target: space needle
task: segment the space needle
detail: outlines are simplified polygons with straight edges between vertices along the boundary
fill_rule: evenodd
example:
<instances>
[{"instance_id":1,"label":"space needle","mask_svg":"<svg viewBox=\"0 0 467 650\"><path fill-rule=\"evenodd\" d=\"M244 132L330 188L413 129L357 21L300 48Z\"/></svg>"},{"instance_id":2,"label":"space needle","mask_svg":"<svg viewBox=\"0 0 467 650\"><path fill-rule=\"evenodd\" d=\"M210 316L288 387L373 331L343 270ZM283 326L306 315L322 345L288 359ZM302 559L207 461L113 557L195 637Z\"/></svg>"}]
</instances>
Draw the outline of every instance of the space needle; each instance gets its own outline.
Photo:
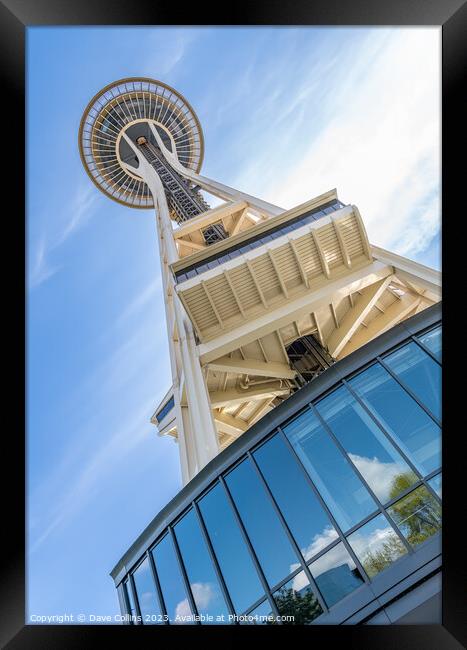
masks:
<instances>
[{"instance_id":1,"label":"space needle","mask_svg":"<svg viewBox=\"0 0 467 650\"><path fill-rule=\"evenodd\" d=\"M161 81L140 77L122 79L106 86L93 97L84 111L79 130L79 149L84 168L95 186L111 199L130 208L150 210L154 214L159 247L171 372L167 391L151 418L161 436L173 437L178 443L184 485L216 456L289 397L341 359L406 318L440 300L440 280L435 271L370 244L358 207L340 201L334 188L288 211L200 174L205 149L202 128L194 109L180 93ZM207 193L221 199L222 204L211 209L206 200Z\"/></svg>"}]
</instances>

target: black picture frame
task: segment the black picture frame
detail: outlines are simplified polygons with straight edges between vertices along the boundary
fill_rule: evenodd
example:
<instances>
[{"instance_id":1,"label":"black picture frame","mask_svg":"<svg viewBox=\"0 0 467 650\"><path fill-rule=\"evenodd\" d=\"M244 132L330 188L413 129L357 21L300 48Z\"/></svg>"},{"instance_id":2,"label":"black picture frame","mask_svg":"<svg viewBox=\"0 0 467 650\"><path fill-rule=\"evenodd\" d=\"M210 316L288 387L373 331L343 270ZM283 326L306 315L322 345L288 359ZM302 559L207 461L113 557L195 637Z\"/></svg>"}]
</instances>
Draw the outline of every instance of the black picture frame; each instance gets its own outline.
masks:
<instances>
[{"instance_id":1,"label":"black picture frame","mask_svg":"<svg viewBox=\"0 0 467 650\"><path fill-rule=\"evenodd\" d=\"M178 643L188 630L192 644L200 633L216 642L238 642L237 634L263 639L264 628L236 626L229 630L204 627L158 629L128 626L55 626L25 625L26 570L25 547L25 403L27 396L25 389L25 320L27 305L24 298L26 201L24 176L25 162L25 32L28 27L40 25L269 25L440 26L442 30L442 124L443 306L444 333L443 344L444 364L449 364L443 380L444 435L443 448L443 485L444 501L442 625L420 626L312 627L306 630L309 641L375 648L431 648L447 650L464 647L467 640L466 629L464 539L461 533L463 503L460 499L464 462L462 451L465 424L456 422L456 401L452 394L462 367L461 349L455 333L462 313L450 311L450 296L460 290L453 285L461 272L455 268L456 259L462 259L463 245L457 230L462 221L464 208L462 193L465 171L462 156L465 140L465 105L462 101L465 77L467 7L463 0L354 0L285 2L266 0L250 3L240 0L219 10L203 8L195 3L186 6L165 2L140 2L131 4L122 0L77 1L65 0L3 0L0 10L3 130L2 134L5 168L3 193L13 199L11 208L3 208L4 250L12 253L11 259L18 267L13 273L10 261L3 277L4 322L10 329L4 337L4 351L11 351L11 368L3 373L7 392L4 409L3 436L3 570L0 582L1 614L0 645L9 649L26 648L87 648L107 641L110 635L118 634L118 642L133 644L144 636L146 644L151 641ZM288 641L298 628L277 627L272 631L280 645ZM14 469L7 478L6 466Z\"/></svg>"}]
</instances>

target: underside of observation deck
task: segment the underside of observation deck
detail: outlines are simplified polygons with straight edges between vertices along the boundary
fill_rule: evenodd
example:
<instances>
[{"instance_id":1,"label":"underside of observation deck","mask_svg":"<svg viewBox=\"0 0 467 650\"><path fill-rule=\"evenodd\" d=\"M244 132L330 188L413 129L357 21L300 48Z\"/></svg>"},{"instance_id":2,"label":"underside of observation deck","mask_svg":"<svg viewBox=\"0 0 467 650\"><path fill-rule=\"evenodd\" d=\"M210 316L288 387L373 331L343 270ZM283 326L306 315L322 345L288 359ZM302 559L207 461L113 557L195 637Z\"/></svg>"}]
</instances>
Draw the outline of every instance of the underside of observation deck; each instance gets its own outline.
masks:
<instances>
[{"instance_id":1,"label":"underside of observation deck","mask_svg":"<svg viewBox=\"0 0 467 650\"><path fill-rule=\"evenodd\" d=\"M171 268L176 282L175 288L195 329L199 357L206 377L211 407L222 450L267 413L335 361L344 357L403 320L440 300L440 278L437 272L370 245L357 206L342 204L333 190L293 209L273 217L255 209L245 201L231 202L197 216L173 231L180 258ZM159 416L171 394L170 390L152 417L161 434L177 436L176 424L169 411ZM229 237L209 247L203 240L202 228L215 223L223 226Z\"/></svg>"}]
</instances>

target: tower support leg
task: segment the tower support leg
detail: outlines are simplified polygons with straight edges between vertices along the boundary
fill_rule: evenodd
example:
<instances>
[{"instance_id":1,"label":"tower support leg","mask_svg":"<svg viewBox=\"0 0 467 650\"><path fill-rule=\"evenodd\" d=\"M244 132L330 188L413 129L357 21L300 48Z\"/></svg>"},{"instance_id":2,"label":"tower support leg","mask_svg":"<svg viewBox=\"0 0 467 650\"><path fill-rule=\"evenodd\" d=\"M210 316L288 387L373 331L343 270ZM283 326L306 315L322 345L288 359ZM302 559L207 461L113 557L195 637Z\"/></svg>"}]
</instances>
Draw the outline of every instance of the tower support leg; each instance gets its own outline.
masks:
<instances>
[{"instance_id":1,"label":"tower support leg","mask_svg":"<svg viewBox=\"0 0 467 650\"><path fill-rule=\"evenodd\" d=\"M134 150L139 162L137 172L147 184L153 196L156 207L156 223L160 249L162 282L163 286L173 385L183 483L185 484L203 467L219 453L219 443L210 404L208 390L197 352L193 327L175 291L174 280L168 266L178 258L167 201L162 183L156 172L128 137L127 141Z\"/></svg>"}]
</instances>

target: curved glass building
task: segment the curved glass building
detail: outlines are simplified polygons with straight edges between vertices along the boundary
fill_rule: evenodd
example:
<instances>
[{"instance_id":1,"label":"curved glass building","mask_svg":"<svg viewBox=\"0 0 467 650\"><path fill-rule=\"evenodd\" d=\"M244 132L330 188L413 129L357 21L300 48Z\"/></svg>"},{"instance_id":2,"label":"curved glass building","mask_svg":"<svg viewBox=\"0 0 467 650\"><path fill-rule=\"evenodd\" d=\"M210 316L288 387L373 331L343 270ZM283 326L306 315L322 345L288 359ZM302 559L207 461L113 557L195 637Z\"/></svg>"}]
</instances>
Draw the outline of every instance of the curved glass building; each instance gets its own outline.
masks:
<instances>
[{"instance_id":1,"label":"curved glass building","mask_svg":"<svg viewBox=\"0 0 467 650\"><path fill-rule=\"evenodd\" d=\"M426 613L420 612L419 621L426 622L439 599L441 556L440 540L441 520L441 312L437 305L408 320L328 369L265 417L206 466L151 523L112 571L123 613L145 624L196 622L236 622L274 624L279 622L316 623L399 622L410 611L425 603Z\"/></svg>"},{"instance_id":2,"label":"curved glass building","mask_svg":"<svg viewBox=\"0 0 467 650\"><path fill-rule=\"evenodd\" d=\"M107 196L129 207L155 209L172 376L152 418L159 435L177 440L184 487L144 530L112 571L124 620L130 624L372 624L440 622L441 537L441 284L439 272L370 244L358 207L340 201L334 189L288 211L199 174L205 147L200 122L184 97L161 82L143 78L119 80L96 94L84 112L79 135L81 158L92 180ZM207 201L210 193L224 202L212 210Z\"/></svg>"}]
</instances>

